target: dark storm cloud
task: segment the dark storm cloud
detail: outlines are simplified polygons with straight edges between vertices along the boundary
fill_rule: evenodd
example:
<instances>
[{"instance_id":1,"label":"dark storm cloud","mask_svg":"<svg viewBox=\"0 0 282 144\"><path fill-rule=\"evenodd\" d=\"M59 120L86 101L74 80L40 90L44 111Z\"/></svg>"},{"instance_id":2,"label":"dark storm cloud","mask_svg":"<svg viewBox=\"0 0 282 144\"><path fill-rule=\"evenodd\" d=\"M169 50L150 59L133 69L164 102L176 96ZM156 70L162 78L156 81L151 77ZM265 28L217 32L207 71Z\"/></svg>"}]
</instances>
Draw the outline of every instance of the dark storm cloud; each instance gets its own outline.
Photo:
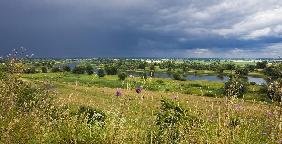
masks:
<instances>
[{"instance_id":1,"label":"dark storm cloud","mask_svg":"<svg viewBox=\"0 0 282 144\"><path fill-rule=\"evenodd\" d=\"M139 56L184 57L266 57L265 52L271 52L273 57L282 55L282 20L282 2L277 0L271 0L261 3L260 0L238 0L234 1L224 0L179 0L175 1L167 0L106 0L102 1L94 0L11 0L4 1L0 2L0 55L6 54L13 48L21 46L26 47L38 57L86 57L109 56L117 57L122 56Z\"/></svg>"}]
</instances>

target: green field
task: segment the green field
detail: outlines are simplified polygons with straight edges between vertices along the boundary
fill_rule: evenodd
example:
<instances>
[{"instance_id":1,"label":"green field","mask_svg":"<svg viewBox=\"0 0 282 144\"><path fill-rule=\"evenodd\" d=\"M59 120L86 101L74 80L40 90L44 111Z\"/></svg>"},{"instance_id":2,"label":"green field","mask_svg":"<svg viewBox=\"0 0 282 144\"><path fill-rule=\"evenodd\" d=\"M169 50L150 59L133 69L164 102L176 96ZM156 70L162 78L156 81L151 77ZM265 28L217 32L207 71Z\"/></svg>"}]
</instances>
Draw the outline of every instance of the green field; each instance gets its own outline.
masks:
<instances>
[{"instance_id":1,"label":"green field","mask_svg":"<svg viewBox=\"0 0 282 144\"><path fill-rule=\"evenodd\" d=\"M258 92L259 86L253 86L254 91L246 93L246 99L231 99L215 94L222 88L223 84L219 82L199 81L178 81L167 79L159 79L155 78L149 79L142 83L142 78L128 78L125 82L118 80L117 76L108 76L101 78L94 75L79 75L67 73L53 73L43 74L27 74L21 75L21 79L30 83L46 87L50 87L50 90L56 93L55 98L57 105L65 105L70 111L75 112L82 106L91 107L105 112L107 119L103 128L96 126L90 129L80 126L76 126L77 122L69 121L70 125L59 129L48 128L62 138L54 137L54 141L58 142L93 143L158 143L158 141L164 143L172 143L169 132L173 132L175 129L168 128L160 135L160 128L156 122L157 116L161 111L161 100L170 101L178 105L187 110L189 121L177 127L176 131L179 132L177 143L276 143L281 136L281 132L279 118L278 114L279 108L274 105L264 102L254 101L254 95L260 96ZM136 93L132 81L136 81L137 84L143 84L144 88L140 94ZM116 92L116 88L121 88L122 96L115 96ZM207 91L215 91L213 95L207 95ZM68 134L61 131L72 129ZM47 135L47 140L51 139ZM247 99L253 99L252 101Z\"/></svg>"},{"instance_id":2,"label":"green field","mask_svg":"<svg viewBox=\"0 0 282 144\"><path fill-rule=\"evenodd\" d=\"M21 76L24 78L34 80L55 81L59 82L75 84L77 82L86 86L92 86L114 88L122 88L126 89L130 88L134 88L137 86L142 86L146 89L151 91L170 92L175 92L184 94L188 94L198 96L220 97L224 97L223 89L224 83L220 82L208 81L195 80L191 81L178 81L166 78L149 78L145 80L139 77L128 78L124 81L120 81L116 75L108 75L100 79L99 76L83 74L85 75L80 75L68 73L38 73L36 74L26 74ZM266 94L261 92L260 90L263 86L255 85L249 85L248 91L245 95L245 100L267 101Z\"/></svg>"},{"instance_id":3,"label":"green field","mask_svg":"<svg viewBox=\"0 0 282 144\"><path fill-rule=\"evenodd\" d=\"M265 86L248 83L244 83L247 89L243 92L243 96L227 96L225 92L226 83L213 81L193 80L176 80L169 78L149 78L129 76L123 81L116 75L106 75L101 77L97 74L82 72L85 74L75 74L75 71L62 71L54 72L50 70L44 73L33 71L24 71L25 73L11 73L3 70L16 70L23 65L11 63L11 69L3 69L0 79L0 107L3 111L0 111L0 143L103 143L107 144L114 143L185 143L281 143L282 132L281 111L281 104L271 100L267 95L269 91ZM190 70L186 72L208 75L218 75L214 70ZM262 77L266 77L260 70L257 70L248 74ZM227 75L234 73L226 69L222 74ZM240 79L234 83L240 83ZM232 83L234 87L235 90L237 86Z\"/></svg>"}]
</instances>

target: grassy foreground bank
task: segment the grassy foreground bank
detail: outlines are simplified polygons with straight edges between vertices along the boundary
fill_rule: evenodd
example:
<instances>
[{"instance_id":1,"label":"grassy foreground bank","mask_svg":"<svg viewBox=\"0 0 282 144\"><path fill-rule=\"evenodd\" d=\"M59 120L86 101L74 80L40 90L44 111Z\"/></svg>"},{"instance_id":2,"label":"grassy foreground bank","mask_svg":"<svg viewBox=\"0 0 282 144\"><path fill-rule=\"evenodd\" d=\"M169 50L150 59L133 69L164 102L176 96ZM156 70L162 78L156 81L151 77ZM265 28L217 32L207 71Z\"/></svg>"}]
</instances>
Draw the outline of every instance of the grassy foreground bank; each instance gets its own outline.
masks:
<instances>
[{"instance_id":1,"label":"grassy foreground bank","mask_svg":"<svg viewBox=\"0 0 282 144\"><path fill-rule=\"evenodd\" d=\"M112 84L105 87L101 84L108 84L103 81L97 84L91 83L88 84L81 80L84 78L88 80L88 76L82 74L80 79L66 81L66 77L59 78L55 75L49 75L46 79L39 78L34 74L32 79L25 76L24 80L32 85L47 88L49 92L56 94L52 95L54 99L55 105L47 109L47 115L42 113L39 107L28 113L19 115L8 115L10 117L1 117L1 142L18 143L18 142L31 143L281 143L281 116L278 114L282 111L280 106L259 102L248 102L241 99L214 98L212 97L194 96L187 94L174 91L144 90L138 95L134 89L124 87L121 91L122 96L116 96L116 89L114 86L118 85L117 80L114 76L104 78ZM104 123L87 124L87 118L81 121L76 114L81 106L93 108L105 113L106 117ZM60 111L55 113L58 117L53 116L54 111ZM8 93L8 88L18 88L9 86L6 91ZM1 87L3 92L5 87ZM12 116L17 118L12 120ZM95 83L96 78L92 79Z\"/></svg>"}]
</instances>

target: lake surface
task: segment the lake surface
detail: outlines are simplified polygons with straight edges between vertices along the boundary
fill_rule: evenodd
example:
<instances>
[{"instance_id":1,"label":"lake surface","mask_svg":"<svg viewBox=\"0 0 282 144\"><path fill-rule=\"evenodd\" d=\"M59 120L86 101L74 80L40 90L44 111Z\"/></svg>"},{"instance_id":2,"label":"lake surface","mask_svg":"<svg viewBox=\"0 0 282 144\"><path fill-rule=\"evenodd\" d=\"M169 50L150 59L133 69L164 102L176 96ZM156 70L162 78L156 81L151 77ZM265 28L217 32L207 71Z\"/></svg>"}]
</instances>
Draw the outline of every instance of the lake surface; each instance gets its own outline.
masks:
<instances>
[{"instance_id":1,"label":"lake surface","mask_svg":"<svg viewBox=\"0 0 282 144\"><path fill-rule=\"evenodd\" d=\"M204 80L209 81L224 82L228 81L229 78L226 76L207 75L202 75L198 74L194 75L195 74L190 74L186 76L186 80ZM248 81L250 82L254 82L259 85L266 84L266 81L262 78L255 77L249 76L248 77ZM172 78L172 75L169 74L164 72L156 72L153 77L160 78ZM73 62L68 64L71 68L72 69L77 65L80 63L78 62ZM129 72L130 75L136 76L140 76L140 73L136 72ZM93 69L94 73L97 73L97 69ZM152 75L148 72L147 75L148 77Z\"/></svg>"},{"instance_id":2,"label":"lake surface","mask_svg":"<svg viewBox=\"0 0 282 144\"><path fill-rule=\"evenodd\" d=\"M190 74L188 75L186 75L186 80L204 80L209 81L224 82L228 81L229 78L226 76L207 75L203 75L197 74L199 75ZM250 82L254 82L259 85L266 84L266 81L262 78L255 77L249 76L248 77L248 81ZM158 72L160 73L155 73L153 77L160 78L172 78L172 75L165 73L164 73ZM140 74L135 72L130 72L131 75L136 76L140 76ZM150 73L147 73L147 76L150 76Z\"/></svg>"}]
</instances>

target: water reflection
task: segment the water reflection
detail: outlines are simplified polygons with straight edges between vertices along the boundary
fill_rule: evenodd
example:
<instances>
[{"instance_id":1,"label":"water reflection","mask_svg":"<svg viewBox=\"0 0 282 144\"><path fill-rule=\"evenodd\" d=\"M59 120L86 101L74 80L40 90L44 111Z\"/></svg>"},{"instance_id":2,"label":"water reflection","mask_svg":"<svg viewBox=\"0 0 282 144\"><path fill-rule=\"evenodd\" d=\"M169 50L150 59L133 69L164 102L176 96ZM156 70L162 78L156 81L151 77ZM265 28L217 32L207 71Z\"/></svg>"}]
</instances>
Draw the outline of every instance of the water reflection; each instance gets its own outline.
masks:
<instances>
[{"instance_id":1,"label":"water reflection","mask_svg":"<svg viewBox=\"0 0 282 144\"><path fill-rule=\"evenodd\" d=\"M228 81L229 78L227 76L219 75L208 75L192 74L188 74L190 75L186 75L186 80L204 80L211 81L224 82ZM266 84L266 82L263 78L259 78L250 76L248 76L248 81L250 82L254 82L259 85ZM172 76L166 73L162 72L156 72L155 74L154 72L154 77L159 78L172 78ZM140 74L136 72L130 72L131 75L136 76L140 76ZM147 74L148 78L150 75L148 72Z\"/></svg>"}]
</instances>

